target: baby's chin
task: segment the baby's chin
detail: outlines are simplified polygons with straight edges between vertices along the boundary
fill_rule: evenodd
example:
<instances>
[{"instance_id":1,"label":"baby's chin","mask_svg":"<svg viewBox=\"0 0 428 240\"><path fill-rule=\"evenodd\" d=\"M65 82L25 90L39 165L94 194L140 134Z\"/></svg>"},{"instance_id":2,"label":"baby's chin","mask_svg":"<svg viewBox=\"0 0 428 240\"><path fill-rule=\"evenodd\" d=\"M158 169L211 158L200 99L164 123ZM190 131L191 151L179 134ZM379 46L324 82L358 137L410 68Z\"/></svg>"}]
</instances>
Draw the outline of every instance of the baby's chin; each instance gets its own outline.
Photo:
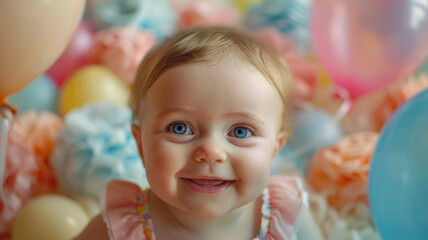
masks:
<instances>
[{"instance_id":1,"label":"baby's chin","mask_svg":"<svg viewBox=\"0 0 428 240\"><path fill-rule=\"evenodd\" d=\"M203 220L213 220L221 218L230 218L229 220L233 219L232 218L240 216L252 208L253 204L246 202L242 202L240 203L235 203L234 205L229 203L225 203L221 204L223 206L215 205L209 205L193 206L189 209L186 210L186 212L196 218Z\"/></svg>"},{"instance_id":2,"label":"baby's chin","mask_svg":"<svg viewBox=\"0 0 428 240\"><path fill-rule=\"evenodd\" d=\"M226 207L221 208L209 206L197 206L193 207L188 208L190 209L183 210L186 212L190 215L196 218L201 219L208 220L213 219L217 219L229 213L232 210L229 208L224 208Z\"/></svg>"},{"instance_id":3,"label":"baby's chin","mask_svg":"<svg viewBox=\"0 0 428 240\"><path fill-rule=\"evenodd\" d=\"M193 216L199 219L206 219L204 220L216 219L223 216L227 212L213 211L200 211L202 212L197 212L191 213L192 215Z\"/></svg>"}]
</instances>

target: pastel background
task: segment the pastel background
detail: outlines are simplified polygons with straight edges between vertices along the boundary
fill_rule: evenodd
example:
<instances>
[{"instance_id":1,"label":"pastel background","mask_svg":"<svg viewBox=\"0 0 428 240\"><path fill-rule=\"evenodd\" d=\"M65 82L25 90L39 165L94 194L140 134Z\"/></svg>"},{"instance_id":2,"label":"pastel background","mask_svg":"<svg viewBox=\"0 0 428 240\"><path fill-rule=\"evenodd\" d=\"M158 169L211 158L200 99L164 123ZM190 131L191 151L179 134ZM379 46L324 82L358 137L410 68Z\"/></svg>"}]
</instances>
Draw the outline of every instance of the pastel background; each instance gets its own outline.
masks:
<instances>
[{"instance_id":1,"label":"pastel background","mask_svg":"<svg viewBox=\"0 0 428 240\"><path fill-rule=\"evenodd\" d=\"M292 95L289 101L293 134L272 165L272 174L292 174L302 177L309 195L312 232L298 235L302 240L361 240L428 239L428 79L428 0L360 0L356 1L328 0L58 0L49 2L40 0L1 0L0 5L0 143L0 240L13 239L20 240L29 239L58 240L73 239L100 210L100 197L107 182L114 178L124 179L148 188L146 176L130 129L131 111L128 102L139 63L153 46L180 29L198 25L229 25L248 30L258 39L279 52L287 62L293 77Z\"/></svg>"}]
</instances>

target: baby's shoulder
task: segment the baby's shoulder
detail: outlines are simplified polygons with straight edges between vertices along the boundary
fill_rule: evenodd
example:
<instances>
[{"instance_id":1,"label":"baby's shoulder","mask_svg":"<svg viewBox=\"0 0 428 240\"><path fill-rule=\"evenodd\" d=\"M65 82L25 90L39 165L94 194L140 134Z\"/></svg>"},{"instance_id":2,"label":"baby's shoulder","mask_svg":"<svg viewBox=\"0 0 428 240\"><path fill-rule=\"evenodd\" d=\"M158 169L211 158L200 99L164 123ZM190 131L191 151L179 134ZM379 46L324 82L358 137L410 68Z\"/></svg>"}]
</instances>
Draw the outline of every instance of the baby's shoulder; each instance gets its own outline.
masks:
<instances>
[{"instance_id":1,"label":"baby's shoulder","mask_svg":"<svg viewBox=\"0 0 428 240\"><path fill-rule=\"evenodd\" d=\"M147 204L147 196L148 190L143 190L137 185L133 183L126 181L116 179L112 179L107 185L105 192L105 206L104 206L106 210L120 207L127 206L134 204Z\"/></svg>"},{"instance_id":2,"label":"baby's shoulder","mask_svg":"<svg viewBox=\"0 0 428 240\"><path fill-rule=\"evenodd\" d=\"M269 179L268 185L270 212L269 218L270 222L269 228L266 239L291 239L295 232L295 226L301 214L308 207L307 193L303 188L303 183L300 178L291 176L274 176Z\"/></svg>"},{"instance_id":3,"label":"baby's shoulder","mask_svg":"<svg viewBox=\"0 0 428 240\"><path fill-rule=\"evenodd\" d=\"M269 180L267 187L269 191L270 205L272 209L283 208L287 205L288 207L293 206L291 209L294 209L298 212L307 205L307 193L304 189L302 180L298 177L290 176L272 176Z\"/></svg>"},{"instance_id":4,"label":"baby's shoulder","mask_svg":"<svg viewBox=\"0 0 428 240\"><path fill-rule=\"evenodd\" d=\"M271 191L282 191L287 190L299 192L304 191L302 179L300 177L294 176L277 175L269 178L268 184L267 188Z\"/></svg>"},{"instance_id":5,"label":"baby's shoulder","mask_svg":"<svg viewBox=\"0 0 428 240\"><path fill-rule=\"evenodd\" d=\"M120 180L113 180L108 183L106 190L103 216L107 226L109 234L114 240L137 239L149 239L146 234L153 230L151 224L148 206L148 190L143 190L136 184Z\"/></svg>"}]
</instances>

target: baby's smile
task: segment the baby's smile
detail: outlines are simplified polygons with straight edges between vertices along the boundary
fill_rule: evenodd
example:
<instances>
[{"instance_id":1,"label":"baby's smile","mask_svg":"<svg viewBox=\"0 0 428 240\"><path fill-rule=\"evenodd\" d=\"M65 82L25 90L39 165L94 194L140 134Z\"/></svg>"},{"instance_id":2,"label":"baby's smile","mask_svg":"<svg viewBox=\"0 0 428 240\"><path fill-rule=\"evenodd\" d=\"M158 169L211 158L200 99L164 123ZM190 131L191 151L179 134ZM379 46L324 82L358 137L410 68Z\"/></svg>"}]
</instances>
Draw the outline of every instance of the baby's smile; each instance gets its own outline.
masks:
<instances>
[{"instance_id":1,"label":"baby's smile","mask_svg":"<svg viewBox=\"0 0 428 240\"><path fill-rule=\"evenodd\" d=\"M225 190L235 182L235 180L227 180L219 178L208 178L202 177L200 178L181 178L184 182L191 190L203 193L219 193L224 191Z\"/></svg>"}]
</instances>

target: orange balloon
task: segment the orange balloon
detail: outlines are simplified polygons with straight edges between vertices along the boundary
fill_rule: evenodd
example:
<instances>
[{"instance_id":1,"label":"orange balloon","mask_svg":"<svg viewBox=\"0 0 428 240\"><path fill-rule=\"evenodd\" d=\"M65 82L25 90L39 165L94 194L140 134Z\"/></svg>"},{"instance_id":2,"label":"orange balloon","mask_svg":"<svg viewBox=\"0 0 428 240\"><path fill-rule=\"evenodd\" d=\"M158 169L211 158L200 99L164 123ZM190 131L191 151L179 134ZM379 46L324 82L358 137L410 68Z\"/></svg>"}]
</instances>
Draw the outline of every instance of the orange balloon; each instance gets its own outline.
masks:
<instances>
[{"instance_id":1,"label":"orange balloon","mask_svg":"<svg viewBox=\"0 0 428 240\"><path fill-rule=\"evenodd\" d=\"M5 0L0 2L0 99L5 100L7 96L16 92L22 89L44 72L51 66L65 49L74 32L77 28L82 16L85 4L85 0Z\"/></svg>"}]
</instances>

